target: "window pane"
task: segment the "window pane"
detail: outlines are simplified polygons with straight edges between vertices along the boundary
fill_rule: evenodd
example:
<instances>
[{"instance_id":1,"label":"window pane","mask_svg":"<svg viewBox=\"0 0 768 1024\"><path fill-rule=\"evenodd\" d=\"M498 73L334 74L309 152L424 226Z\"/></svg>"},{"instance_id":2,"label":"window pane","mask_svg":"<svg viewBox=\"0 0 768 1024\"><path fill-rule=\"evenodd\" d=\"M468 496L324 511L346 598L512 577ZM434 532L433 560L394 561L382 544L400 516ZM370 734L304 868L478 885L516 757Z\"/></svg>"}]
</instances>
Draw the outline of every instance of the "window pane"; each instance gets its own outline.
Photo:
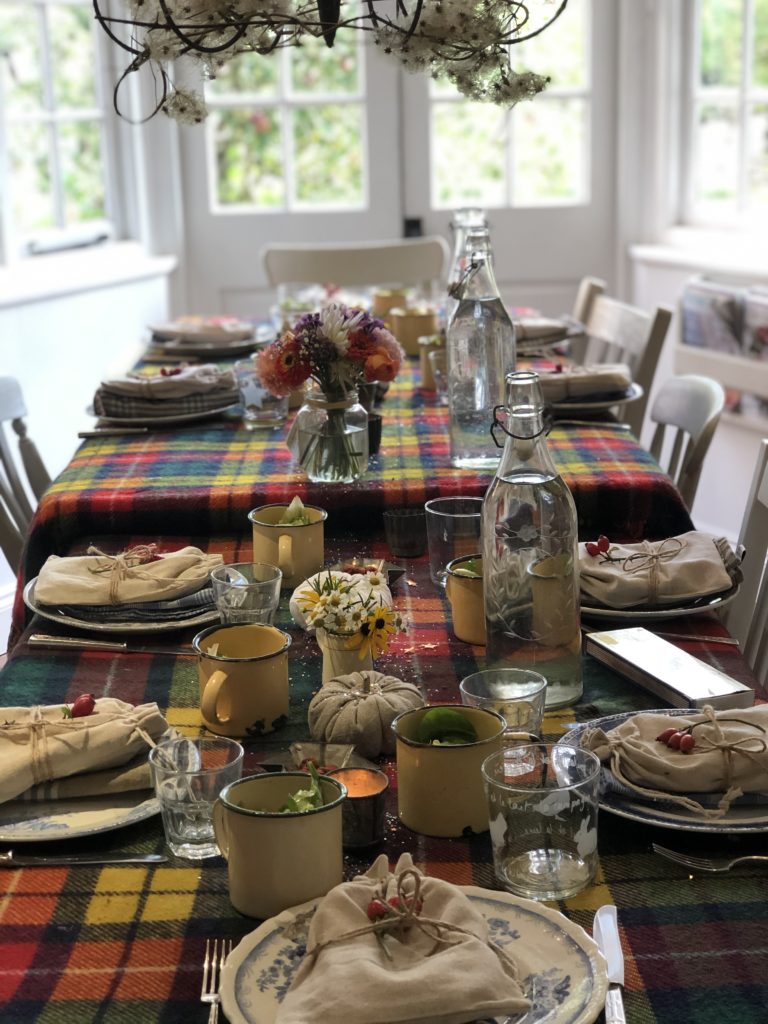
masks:
<instances>
[{"instance_id":1,"label":"window pane","mask_svg":"<svg viewBox=\"0 0 768 1024\"><path fill-rule=\"evenodd\" d=\"M534 103L519 104L514 111L513 158L514 163L513 192L513 205L517 206L564 202L583 202L586 198L586 151L587 116L585 101L578 99L548 99L540 95Z\"/></svg>"},{"instance_id":2,"label":"window pane","mask_svg":"<svg viewBox=\"0 0 768 1024\"><path fill-rule=\"evenodd\" d=\"M10 114L41 107L43 100L39 28L39 21L36 10L30 7L0 5L0 50L8 55L0 58L0 72L3 76L4 95Z\"/></svg>"},{"instance_id":3,"label":"window pane","mask_svg":"<svg viewBox=\"0 0 768 1024\"><path fill-rule=\"evenodd\" d=\"M53 89L56 106L68 108L95 107L97 103L94 72L95 54L92 32L93 15L89 7L69 6L51 6L48 11L52 56Z\"/></svg>"},{"instance_id":4,"label":"window pane","mask_svg":"<svg viewBox=\"0 0 768 1024\"><path fill-rule=\"evenodd\" d=\"M432 192L432 206L436 208L451 208L475 204L491 207L504 205L506 201L505 158L507 131L507 112L490 104L465 101L456 103L435 103L432 110L431 153L433 169Z\"/></svg>"},{"instance_id":5,"label":"window pane","mask_svg":"<svg viewBox=\"0 0 768 1024\"><path fill-rule=\"evenodd\" d=\"M589 0L580 0L579 4L570 3L561 16L544 32L533 39L510 48L512 66L517 70L530 70L552 78L551 86L577 88L587 85L587 62L586 45L591 4Z\"/></svg>"},{"instance_id":6,"label":"window pane","mask_svg":"<svg viewBox=\"0 0 768 1024\"><path fill-rule=\"evenodd\" d=\"M696 200L709 202L734 203L738 194L738 171L739 133L738 116L735 107L717 106L706 106L700 109L697 128L698 134L698 169L699 179L696 186Z\"/></svg>"},{"instance_id":7,"label":"window pane","mask_svg":"<svg viewBox=\"0 0 768 1024\"><path fill-rule=\"evenodd\" d=\"M232 108L212 112L210 119L217 171L217 198L220 205L239 204L275 209L284 205L285 195L280 129L280 112L272 109Z\"/></svg>"},{"instance_id":8,"label":"window pane","mask_svg":"<svg viewBox=\"0 0 768 1024\"><path fill-rule=\"evenodd\" d=\"M768 206L768 105L760 104L752 108L748 126L749 130L748 141L748 165L749 197L750 202Z\"/></svg>"},{"instance_id":9,"label":"window pane","mask_svg":"<svg viewBox=\"0 0 768 1024\"><path fill-rule=\"evenodd\" d=\"M59 129L59 150L61 166L65 221L67 225L106 217L101 131L99 122L83 121L63 123Z\"/></svg>"},{"instance_id":10,"label":"window pane","mask_svg":"<svg viewBox=\"0 0 768 1024\"><path fill-rule=\"evenodd\" d=\"M364 130L362 107L358 104L328 105L295 108L293 116L295 180L295 199L301 205L333 205L360 206L364 200L361 138Z\"/></svg>"},{"instance_id":11,"label":"window pane","mask_svg":"<svg viewBox=\"0 0 768 1024\"><path fill-rule=\"evenodd\" d=\"M740 78L742 34L742 0L701 0L700 5L701 28L700 45L700 73L702 85L738 86Z\"/></svg>"},{"instance_id":12,"label":"window pane","mask_svg":"<svg viewBox=\"0 0 768 1024\"><path fill-rule=\"evenodd\" d=\"M278 90L280 58L276 55L267 56L253 53L247 53L234 58L218 72L217 77L206 84L206 92L212 96L227 93L254 93L266 96L275 96Z\"/></svg>"},{"instance_id":13,"label":"window pane","mask_svg":"<svg viewBox=\"0 0 768 1024\"><path fill-rule=\"evenodd\" d=\"M768 0L754 0L754 9L755 13L754 30L753 80L755 84L764 87L768 86Z\"/></svg>"},{"instance_id":14,"label":"window pane","mask_svg":"<svg viewBox=\"0 0 768 1024\"><path fill-rule=\"evenodd\" d=\"M358 32L352 29L340 29L336 35L333 48L328 48L322 39L310 37L298 48L288 48L291 68L291 87L294 94L303 95L310 93L328 93L336 95L354 94L359 91Z\"/></svg>"},{"instance_id":15,"label":"window pane","mask_svg":"<svg viewBox=\"0 0 768 1024\"><path fill-rule=\"evenodd\" d=\"M48 158L48 130L39 124L9 125L8 132L8 149L10 176L12 183L12 209L15 229L21 236L37 229L52 227L55 223L51 190L51 179Z\"/></svg>"}]
</instances>

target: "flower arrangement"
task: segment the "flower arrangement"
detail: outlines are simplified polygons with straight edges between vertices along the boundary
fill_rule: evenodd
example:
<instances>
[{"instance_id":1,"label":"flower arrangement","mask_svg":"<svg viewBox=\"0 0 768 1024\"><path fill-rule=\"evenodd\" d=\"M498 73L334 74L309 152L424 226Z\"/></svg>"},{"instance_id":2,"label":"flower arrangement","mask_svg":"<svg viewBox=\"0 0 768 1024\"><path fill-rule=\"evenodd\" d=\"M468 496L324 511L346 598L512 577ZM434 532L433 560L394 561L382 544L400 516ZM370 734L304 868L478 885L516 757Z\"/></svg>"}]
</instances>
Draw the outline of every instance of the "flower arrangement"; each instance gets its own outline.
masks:
<instances>
[{"instance_id":1,"label":"flower arrangement","mask_svg":"<svg viewBox=\"0 0 768 1024\"><path fill-rule=\"evenodd\" d=\"M400 345L380 320L357 308L331 303L316 313L306 313L299 318L291 330L285 332L256 356L257 373L263 386L277 396L287 395L311 378L328 398L339 399L362 382L392 381L399 371L404 355Z\"/></svg>"},{"instance_id":2,"label":"flower arrangement","mask_svg":"<svg viewBox=\"0 0 768 1024\"><path fill-rule=\"evenodd\" d=\"M342 572L328 570L317 574L298 587L291 598L291 605L299 614L297 618L309 629L346 637L346 649L357 651L360 661L368 655L376 657L385 652L394 633L405 631L404 619L391 606L391 594L383 577L374 573L353 576Z\"/></svg>"}]
</instances>

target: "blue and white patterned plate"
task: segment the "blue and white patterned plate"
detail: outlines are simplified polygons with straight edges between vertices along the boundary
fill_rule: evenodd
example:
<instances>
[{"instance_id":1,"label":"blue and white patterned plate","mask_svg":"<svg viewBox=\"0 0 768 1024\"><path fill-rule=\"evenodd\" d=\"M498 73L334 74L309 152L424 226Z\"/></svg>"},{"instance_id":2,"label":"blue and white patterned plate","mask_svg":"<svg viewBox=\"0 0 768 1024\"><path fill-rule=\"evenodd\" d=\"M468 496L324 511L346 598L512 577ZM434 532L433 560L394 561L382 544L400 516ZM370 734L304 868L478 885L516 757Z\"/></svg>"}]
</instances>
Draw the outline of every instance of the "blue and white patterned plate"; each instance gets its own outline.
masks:
<instances>
[{"instance_id":1,"label":"blue and white patterned plate","mask_svg":"<svg viewBox=\"0 0 768 1024\"><path fill-rule=\"evenodd\" d=\"M607 985L604 961L595 943L580 927L549 907L505 893L469 886L462 889L488 921L492 941L508 950L518 965L523 987L534 1006L525 1015L500 1019L496 1024L592 1024L603 1010ZM229 957L222 973L222 1005L230 1024L274 1024L278 1006L290 986L305 952L306 932L317 900L292 908L269 920L243 939Z\"/></svg>"},{"instance_id":2,"label":"blue and white patterned plate","mask_svg":"<svg viewBox=\"0 0 768 1024\"><path fill-rule=\"evenodd\" d=\"M37 801L12 801L0 805L0 843L36 842L86 837L137 823L159 813L160 807L156 798L145 790L107 796L65 800Z\"/></svg>"}]
</instances>

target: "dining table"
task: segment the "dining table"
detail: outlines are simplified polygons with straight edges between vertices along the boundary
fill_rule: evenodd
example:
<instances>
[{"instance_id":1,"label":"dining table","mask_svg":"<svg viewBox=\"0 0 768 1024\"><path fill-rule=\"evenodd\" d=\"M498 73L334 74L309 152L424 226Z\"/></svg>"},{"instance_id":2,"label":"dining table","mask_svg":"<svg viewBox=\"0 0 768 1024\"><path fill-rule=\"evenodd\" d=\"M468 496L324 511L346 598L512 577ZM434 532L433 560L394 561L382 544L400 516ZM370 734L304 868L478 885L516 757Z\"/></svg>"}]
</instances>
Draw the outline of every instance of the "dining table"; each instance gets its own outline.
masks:
<instances>
[{"instance_id":1,"label":"dining table","mask_svg":"<svg viewBox=\"0 0 768 1024\"><path fill-rule=\"evenodd\" d=\"M49 555L84 551L89 544L110 553L152 542L165 551L191 544L235 564L252 558L248 510L295 495L328 511L324 563L341 564L353 556L393 566L392 596L408 627L374 663L377 670L417 685L427 703L460 703L459 681L484 666L484 649L456 639L444 589L430 579L428 555L396 559L386 546L381 518L384 508L421 504L433 496L482 494L491 477L449 466L446 410L418 386L418 369L410 363L384 398L382 446L365 479L350 485L316 485L304 480L291 463L281 430L258 435L243 430L234 414L230 420L87 440L42 500L32 525L20 579L15 642L0 676L4 706L63 705L85 692L138 704L156 701L171 726L189 737L203 734L193 628L119 634L126 649L39 648L30 642L33 634L73 635L85 641L94 635L22 611L21 591ZM252 944L260 921L240 915L229 903L226 862L220 856L193 862L168 854L158 813L93 829L57 823L53 804L49 833L21 844L0 819L0 844L28 852L165 852L169 861L158 865L85 865L0 869L0 1020L9 1024L169 1024L207 1019L208 1007L200 1003L203 959L207 940ZM767 824L748 830L719 825L703 831L626 816L604 806L599 815L599 870L593 885L548 907L590 935L596 908L615 903L625 959L624 999L628 1024L664 1024L766 1021L768 1010L768 917L764 867L746 865L720 875L695 872L656 855L653 842L687 852L735 855L765 851ZM616 423L557 423L549 434L553 456L575 496L582 539L606 533L616 540L657 539L686 531L693 525L674 485L632 435ZM414 833L398 819L396 759L385 755L375 761L389 778L384 840L371 850L345 850L344 877L363 872L380 852L393 864L406 851L426 875L499 894L488 832L441 839ZM244 775L293 764L300 745L309 742L308 705L322 683L322 657L316 640L291 617L285 590L274 623L289 633L290 715L276 732L245 740ZM583 697L573 706L546 713L544 738L562 740L591 720L662 707L655 695L585 653ZM711 610L643 622L684 651L753 688L759 701L768 699L724 625ZM606 628L606 619L584 620L583 629ZM553 1011L546 1024L573 1024Z\"/></svg>"}]
</instances>

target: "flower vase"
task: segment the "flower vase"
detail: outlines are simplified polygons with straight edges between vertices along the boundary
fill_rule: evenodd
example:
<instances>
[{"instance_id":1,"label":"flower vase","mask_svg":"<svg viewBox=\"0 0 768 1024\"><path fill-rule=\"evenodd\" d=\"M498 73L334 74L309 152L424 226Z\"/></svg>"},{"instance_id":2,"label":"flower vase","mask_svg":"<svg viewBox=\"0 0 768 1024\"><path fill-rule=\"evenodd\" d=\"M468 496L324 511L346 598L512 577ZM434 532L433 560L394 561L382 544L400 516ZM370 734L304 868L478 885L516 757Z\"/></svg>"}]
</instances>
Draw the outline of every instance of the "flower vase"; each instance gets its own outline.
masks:
<instances>
[{"instance_id":1,"label":"flower vase","mask_svg":"<svg viewBox=\"0 0 768 1024\"><path fill-rule=\"evenodd\" d=\"M311 481L346 483L359 479L367 470L369 453L367 413L358 400L357 392L346 392L332 396L315 389L308 393L298 413L289 438L289 444L300 466Z\"/></svg>"},{"instance_id":2,"label":"flower vase","mask_svg":"<svg viewBox=\"0 0 768 1024\"><path fill-rule=\"evenodd\" d=\"M361 658L358 648L348 648L349 636L344 634L336 634L317 629L317 640L323 655L322 672L322 684L324 685L334 678L356 672L373 669L373 659L369 648Z\"/></svg>"}]
</instances>

